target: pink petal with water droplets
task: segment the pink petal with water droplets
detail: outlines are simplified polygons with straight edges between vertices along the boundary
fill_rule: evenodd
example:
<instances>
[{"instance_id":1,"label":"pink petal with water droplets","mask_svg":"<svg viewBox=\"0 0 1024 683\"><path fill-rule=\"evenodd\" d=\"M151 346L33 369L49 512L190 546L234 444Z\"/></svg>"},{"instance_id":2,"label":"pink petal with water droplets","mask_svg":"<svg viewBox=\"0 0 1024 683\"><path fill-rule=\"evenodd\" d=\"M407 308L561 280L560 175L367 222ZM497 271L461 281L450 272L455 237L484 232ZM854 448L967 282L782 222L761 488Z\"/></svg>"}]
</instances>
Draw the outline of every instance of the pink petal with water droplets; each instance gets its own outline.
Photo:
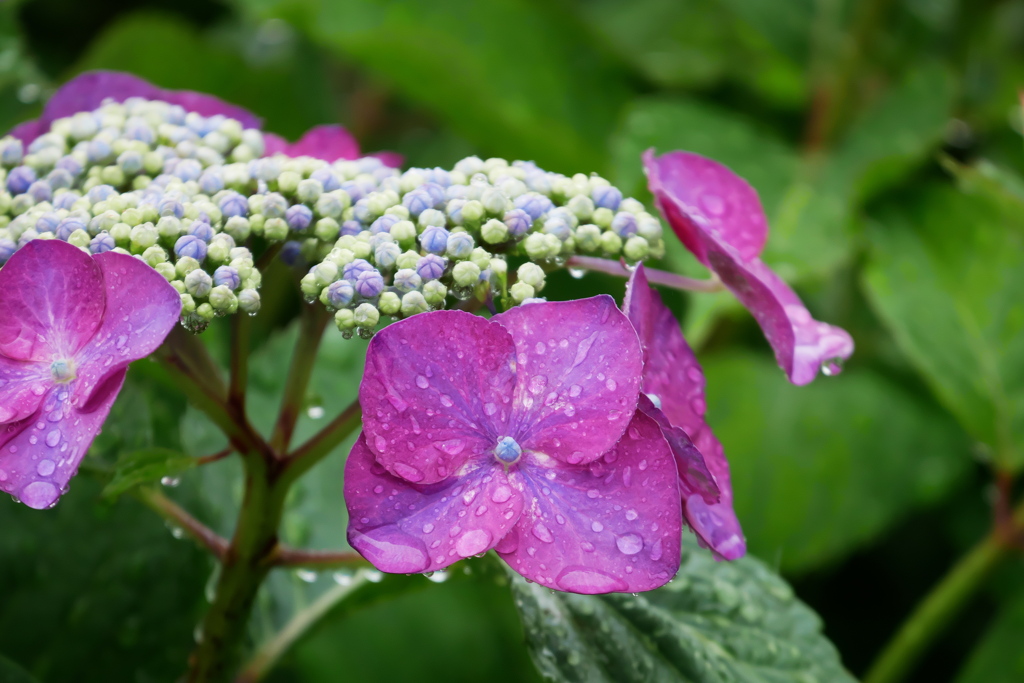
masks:
<instances>
[{"instance_id":1,"label":"pink petal with water droplets","mask_svg":"<svg viewBox=\"0 0 1024 683\"><path fill-rule=\"evenodd\" d=\"M368 445L389 472L417 484L436 483L456 473L472 457L488 457L500 438L509 434L507 427L516 375L513 368L514 348L511 336L502 326L462 311L434 311L413 316L380 330L370 343L360 393L364 427Z\"/></svg>"},{"instance_id":2,"label":"pink petal with water droplets","mask_svg":"<svg viewBox=\"0 0 1024 683\"><path fill-rule=\"evenodd\" d=\"M141 260L112 251L93 257L103 276L103 292L106 298L106 307L102 323L88 343L75 357L77 367L76 398L85 403L94 389L104 378L121 369L131 362L148 356L159 347L178 321L181 309L180 294L158 273Z\"/></svg>"},{"instance_id":3,"label":"pink petal with water droplets","mask_svg":"<svg viewBox=\"0 0 1024 683\"><path fill-rule=\"evenodd\" d=\"M97 329L103 317L104 302L100 269L90 256L70 244L57 240L33 240L14 254L0 272L0 353L17 360L35 360L49 363L58 359L69 358L85 345Z\"/></svg>"},{"instance_id":4,"label":"pink petal with water droplets","mask_svg":"<svg viewBox=\"0 0 1024 683\"><path fill-rule=\"evenodd\" d=\"M51 372L48 364L40 362L12 360L0 354L0 424L20 421L35 413L43 399L44 394L53 384Z\"/></svg>"},{"instance_id":5,"label":"pink petal with water droplets","mask_svg":"<svg viewBox=\"0 0 1024 683\"><path fill-rule=\"evenodd\" d=\"M678 236L700 261L710 268L754 316L774 350L777 361L793 384L802 385L813 381L823 364L830 375L840 371L842 362L852 354L854 345L851 336L842 329L814 320L794 292L758 258L767 234L767 222L755 191L741 178L721 164L692 153L674 152L657 157L649 149L643 156L650 189L659 208Z\"/></svg>"},{"instance_id":6,"label":"pink petal with water droplets","mask_svg":"<svg viewBox=\"0 0 1024 683\"><path fill-rule=\"evenodd\" d=\"M697 494L707 503L711 504L720 502L721 492L711 471L703 456L682 428L672 425L664 414L645 394L641 394L638 410L658 424L675 457L682 497L686 499L690 494Z\"/></svg>"},{"instance_id":7,"label":"pink petal with water droplets","mask_svg":"<svg viewBox=\"0 0 1024 683\"><path fill-rule=\"evenodd\" d=\"M639 265L627 284L624 307L640 338L644 353L643 393L658 399L662 412L671 424L684 430L700 453L720 492L720 497L717 503L684 481L682 486L684 510L688 521L701 540L722 558L734 559L745 554L745 543L741 527L732 506L733 498L729 466L720 443L705 420L706 403L704 394L705 380L702 368L682 334L678 323L657 292L649 286L643 267ZM678 461L682 480L687 470L682 462ZM686 504L694 494L698 494L692 505ZM705 504L698 508L697 499Z\"/></svg>"},{"instance_id":8,"label":"pink petal with water droplets","mask_svg":"<svg viewBox=\"0 0 1024 683\"><path fill-rule=\"evenodd\" d=\"M513 308L491 319L508 329L516 343L517 382L515 392L515 409L511 434L523 448L537 450L570 464L584 464L599 458L619 440L636 409L642 366L642 354L634 328L608 295L583 300L532 304Z\"/></svg>"},{"instance_id":9,"label":"pink petal with water droplets","mask_svg":"<svg viewBox=\"0 0 1024 683\"><path fill-rule=\"evenodd\" d=\"M675 462L658 425L637 411L619 443L600 460L576 467L550 458L523 457L520 468L509 471L514 485L522 488L525 504L518 524L496 549L505 561L521 575L548 588L578 593L636 592L654 589L670 581L680 566L681 516Z\"/></svg>"},{"instance_id":10,"label":"pink petal with water droplets","mask_svg":"<svg viewBox=\"0 0 1024 683\"><path fill-rule=\"evenodd\" d=\"M91 405L84 406L88 413L75 407L69 386L59 385L50 389L36 414L16 426L0 426L0 489L14 496L29 507L40 509L51 507L64 491L106 418L124 380L126 370L122 370L104 381L102 397Z\"/></svg>"},{"instance_id":11,"label":"pink petal with water droplets","mask_svg":"<svg viewBox=\"0 0 1024 683\"><path fill-rule=\"evenodd\" d=\"M494 547L516 523L522 511L522 497L510 484L503 468L493 460L478 463L476 469L431 485L416 485L391 475L377 462L363 434L348 457L345 474L345 498L349 513L348 539L351 545L381 571L397 573L436 571L464 558L481 554Z\"/></svg>"},{"instance_id":12,"label":"pink petal with water droplets","mask_svg":"<svg viewBox=\"0 0 1024 683\"><path fill-rule=\"evenodd\" d=\"M211 95L189 91L164 90L132 74L103 70L84 73L72 79L59 88L46 104L39 120L21 124L9 133L27 143L46 132L55 119L70 116L79 112L97 110L107 98L120 103L132 97L164 101L181 106L187 110L209 117L218 114L239 120L245 127L260 128L261 120L243 108L223 101Z\"/></svg>"}]
</instances>

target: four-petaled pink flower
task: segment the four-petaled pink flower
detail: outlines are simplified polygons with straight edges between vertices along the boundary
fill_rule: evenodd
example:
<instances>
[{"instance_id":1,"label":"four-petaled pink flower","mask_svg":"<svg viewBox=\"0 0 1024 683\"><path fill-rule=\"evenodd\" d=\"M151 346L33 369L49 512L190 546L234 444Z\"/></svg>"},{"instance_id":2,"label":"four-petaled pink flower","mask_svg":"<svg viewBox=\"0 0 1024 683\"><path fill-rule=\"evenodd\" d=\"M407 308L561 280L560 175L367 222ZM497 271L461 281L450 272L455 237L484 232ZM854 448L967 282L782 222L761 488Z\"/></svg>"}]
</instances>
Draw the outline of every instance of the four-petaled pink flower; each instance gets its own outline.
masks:
<instances>
[{"instance_id":1,"label":"four-petaled pink flower","mask_svg":"<svg viewBox=\"0 0 1024 683\"><path fill-rule=\"evenodd\" d=\"M454 310L420 314L383 329L370 344L360 395L365 429L349 457L345 477L345 495L350 515L349 538L351 545L383 572L431 572L493 548L516 572L544 586L579 593L650 590L666 583L679 568L682 518L677 473L672 453L656 422L638 409L643 354L634 328L608 295L573 302L537 303L516 307L489 320Z\"/></svg>"},{"instance_id":2,"label":"four-petaled pink flower","mask_svg":"<svg viewBox=\"0 0 1024 683\"><path fill-rule=\"evenodd\" d=\"M676 456L684 517L703 545L710 548L720 559L733 560L745 555L746 543L732 505L733 498L729 467L722 446L705 421L704 374L692 350L687 343L674 316L649 285L642 265L638 265L628 283L623 308L636 330L645 354L642 390L653 406L641 403L641 408L659 423Z\"/></svg>"},{"instance_id":3,"label":"four-petaled pink flower","mask_svg":"<svg viewBox=\"0 0 1024 683\"><path fill-rule=\"evenodd\" d=\"M829 375L839 372L843 361L853 353L853 340L845 330L814 320L793 290L758 258L767 239L767 221L756 191L744 180L722 164L693 153L678 151L656 157L651 149L644 154L644 163L650 189L660 210L681 240L700 262L712 270L758 321L774 351L778 362L794 385L811 383L822 367Z\"/></svg>"},{"instance_id":4,"label":"four-petaled pink flower","mask_svg":"<svg viewBox=\"0 0 1024 683\"><path fill-rule=\"evenodd\" d=\"M51 507L63 492L101 426L121 388L130 362L147 356L159 346L178 320L181 306L179 293L161 276L141 260L112 252L91 257L72 245L56 240L33 240L15 254L0 271L0 490L10 493L32 508Z\"/></svg>"}]
</instances>

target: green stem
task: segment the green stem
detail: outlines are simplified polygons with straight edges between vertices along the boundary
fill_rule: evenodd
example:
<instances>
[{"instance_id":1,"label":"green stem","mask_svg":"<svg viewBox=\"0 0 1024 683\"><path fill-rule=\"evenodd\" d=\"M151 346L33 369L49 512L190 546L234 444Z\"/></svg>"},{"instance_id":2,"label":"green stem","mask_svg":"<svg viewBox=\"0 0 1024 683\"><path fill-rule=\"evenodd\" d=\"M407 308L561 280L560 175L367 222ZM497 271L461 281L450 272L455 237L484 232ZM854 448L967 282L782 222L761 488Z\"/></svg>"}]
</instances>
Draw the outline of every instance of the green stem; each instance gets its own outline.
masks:
<instances>
[{"instance_id":1,"label":"green stem","mask_svg":"<svg viewBox=\"0 0 1024 683\"><path fill-rule=\"evenodd\" d=\"M231 357L230 378L228 396L228 404L241 416L245 416L246 395L248 372L249 342L251 327L251 318L247 315L240 313L233 316L231 328Z\"/></svg>"},{"instance_id":2,"label":"green stem","mask_svg":"<svg viewBox=\"0 0 1024 683\"><path fill-rule=\"evenodd\" d=\"M1003 530L996 529L962 558L942 580L935 586L904 623L873 664L865 678L863 683L896 683L904 678L938 635L942 633L946 626L975 593L996 566L1014 547L1014 539ZM1014 524L1017 530L1024 525L1024 503L1014 511Z\"/></svg>"},{"instance_id":3,"label":"green stem","mask_svg":"<svg viewBox=\"0 0 1024 683\"><path fill-rule=\"evenodd\" d=\"M191 656L186 680L190 683L210 683L228 680L239 660L248 627L249 619L258 590L273 565L269 560L276 552L279 526L288 489L278 478L280 468L273 459L269 462L258 453L245 453L244 457L245 467L245 492L234 536L224 556L214 599L201 625L197 646Z\"/></svg>"},{"instance_id":4,"label":"green stem","mask_svg":"<svg viewBox=\"0 0 1024 683\"><path fill-rule=\"evenodd\" d=\"M281 631L263 645L237 678L234 683L255 683L261 679L293 644L335 606L363 584L367 580L358 573L350 583L333 587L318 598L314 603L297 613Z\"/></svg>"},{"instance_id":5,"label":"green stem","mask_svg":"<svg viewBox=\"0 0 1024 683\"><path fill-rule=\"evenodd\" d=\"M645 266L644 271L648 279L652 283L683 291L703 292L708 293L724 291L724 286L718 278L704 279L689 278L669 272L651 268ZM595 257L581 256L572 256L566 261L566 266L571 269L579 269L605 273L610 275L628 278L633 272L619 261Z\"/></svg>"},{"instance_id":6,"label":"green stem","mask_svg":"<svg viewBox=\"0 0 1024 683\"><path fill-rule=\"evenodd\" d=\"M278 420L269 443L275 452L282 453L287 451L302 407L320 343L330 316L324 307L317 305L309 305L302 308L299 334L285 386Z\"/></svg>"}]
</instances>

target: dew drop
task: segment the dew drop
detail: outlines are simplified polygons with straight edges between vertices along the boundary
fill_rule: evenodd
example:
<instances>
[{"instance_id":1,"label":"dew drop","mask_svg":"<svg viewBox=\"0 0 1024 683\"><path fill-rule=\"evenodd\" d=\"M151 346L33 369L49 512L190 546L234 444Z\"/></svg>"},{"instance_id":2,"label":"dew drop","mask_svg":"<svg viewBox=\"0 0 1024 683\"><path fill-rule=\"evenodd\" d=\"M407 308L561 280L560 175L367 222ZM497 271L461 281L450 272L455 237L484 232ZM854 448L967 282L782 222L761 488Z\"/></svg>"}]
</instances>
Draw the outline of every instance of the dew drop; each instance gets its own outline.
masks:
<instances>
[{"instance_id":1,"label":"dew drop","mask_svg":"<svg viewBox=\"0 0 1024 683\"><path fill-rule=\"evenodd\" d=\"M634 555L640 552L643 548L643 540L638 534L627 534L616 539L616 545L620 552L626 555Z\"/></svg>"},{"instance_id":2,"label":"dew drop","mask_svg":"<svg viewBox=\"0 0 1024 683\"><path fill-rule=\"evenodd\" d=\"M533 527L532 532L535 537L545 543L552 543L554 539L553 535L549 529L541 522L538 521Z\"/></svg>"},{"instance_id":3,"label":"dew drop","mask_svg":"<svg viewBox=\"0 0 1024 683\"><path fill-rule=\"evenodd\" d=\"M491 533L483 529L474 529L463 534L455 543L455 550L463 558L478 554L484 552L488 547L492 539Z\"/></svg>"},{"instance_id":4,"label":"dew drop","mask_svg":"<svg viewBox=\"0 0 1024 683\"><path fill-rule=\"evenodd\" d=\"M429 386L429 381L425 376L421 375L416 375L415 381L418 387L422 389L427 389Z\"/></svg>"}]
</instances>

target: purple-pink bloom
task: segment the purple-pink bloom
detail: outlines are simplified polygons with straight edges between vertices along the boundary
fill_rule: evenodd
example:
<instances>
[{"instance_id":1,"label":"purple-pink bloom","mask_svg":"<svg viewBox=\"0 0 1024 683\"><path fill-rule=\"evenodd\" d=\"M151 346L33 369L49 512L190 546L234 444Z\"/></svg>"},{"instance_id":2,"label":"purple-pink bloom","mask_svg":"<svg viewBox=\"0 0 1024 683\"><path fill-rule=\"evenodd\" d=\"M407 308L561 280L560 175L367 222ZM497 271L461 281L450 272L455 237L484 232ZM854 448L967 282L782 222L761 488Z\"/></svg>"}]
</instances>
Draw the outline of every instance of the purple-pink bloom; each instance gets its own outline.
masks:
<instances>
[{"instance_id":1,"label":"purple-pink bloom","mask_svg":"<svg viewBox=\"0 0 1024 683\"><path fill-rule=\"evenodd\" d=\"M261 120L243 108L223 101L211 95L190 91L179 91L163 89L129 73L102 70L86 72L72 79L59 88L47 103L39 119L24 122L12 130L10 134L27 144L48 131L54 121L77 113L97 110L108 99L122 103L132 97L163 101L183 107L186 111L195 112L207 117L219 114L238 120L248 128L260 128Z\"/></svg>"},{"instance_id":2,"label":"purple-pink bloom","mask_svg":"<svg viewBox=\"0 0 1024 683\"><path fill-rule=\"evenodd\" d=\"M519 306L488 320L459 311L437 311L410 317L379 332L370 344L360 395L365 429L346 463L345 495L350 515L349 542L381 571L406 573L436 571L461 559L494 549L518 574L547 587L579 593L650 590L666 583L679 567L682 522L677 473L672 453L656 422L637 410L643 353L633 327L609 296L580 300Z\"/></svg>"},{"instance_id":3,"label":"purple-pink bloom","mask_svg":"<svg viewBox=\"0 0 1024 683\"><path fill-rule=\"evenodd\" d=\"M767 237L767 220L756 192L747 182L722 164L693 153L678 151L656 157L652 149L644 153L644 163L650 189L660 210L679 238L700 262L712 270L758 321L774 351L778 362L792 383L802 385L811 382L822 368L829 374L839 373L842 362L853 353L854 342L846 330L814 320L793 290L759 259Z\"/></svg>"},{"instance_id":4,"label":"purple-pink bloom","mask_svg":"<svg viewBox=\"0 0 1024 683\"><path fill-rule=\"evenodd\" d=\"M623 307L639 336L644 355L641 409L659 423L675 454L679 475L684 517L703 545L710 548L720 559L737 559L745 554L746 546L741 527L734 511L729 466L722 447L705 420L706 404L704 393L705 379L701 366L682 334L678 323L657 292L650 287L642 265L638 265L628 283ZM714 481L707 482L708 472Z\"/></svg>"},{"instance_id":5,"label":"purple-pink bloom","mask_svg":"<svg viewBox=\"0 0 1024 683\"><path fill-rule=\"evenodd\" d=\"M139 259L111 252L92 257L60 240L33 240L13 255L0 271L0 488L37 510L52 506L66 488L120 391L129 363L153 353L179 319L180 296L163 277Z\"/></svg>"},{"instance_id":6,"label":"purple-pink bloom","mask_svg":"<svg viewBox=\"0 0 1024 683\"><path fill-rule=\"evenodd\" d=\"M310 129L296 143L290 143L282 137L272 133L264 133L264 138L267 156L279 153L292 157L307 156L330 162L341 160L351 160L359 158L361 154L358 142L345 128L339 125L320 125ZM405 159L402 155L392 152L380 152L369 155L379 158L385 165L396 168L401 166Z\"/></svg>"}]
</instances>

